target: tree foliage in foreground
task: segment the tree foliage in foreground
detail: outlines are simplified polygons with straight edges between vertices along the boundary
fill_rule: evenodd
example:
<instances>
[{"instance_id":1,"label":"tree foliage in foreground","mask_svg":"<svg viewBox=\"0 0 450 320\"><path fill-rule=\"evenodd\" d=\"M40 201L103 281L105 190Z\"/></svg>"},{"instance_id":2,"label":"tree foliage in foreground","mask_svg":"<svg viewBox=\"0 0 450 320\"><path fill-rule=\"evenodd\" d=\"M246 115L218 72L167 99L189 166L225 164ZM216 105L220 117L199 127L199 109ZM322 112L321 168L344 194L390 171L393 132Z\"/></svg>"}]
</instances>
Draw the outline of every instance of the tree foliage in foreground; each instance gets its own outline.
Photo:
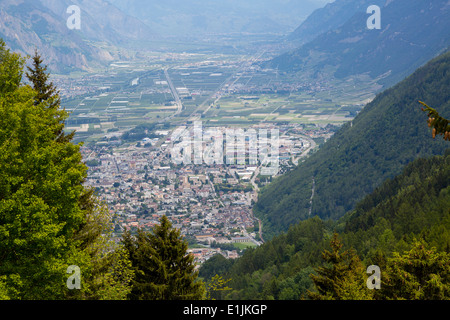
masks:
<instances>
[{"instance_id":1,"label":"tree foliage in foreground","mask_svg":"<svg viewBox=\"0 0 450 320\"><path fill-rule=\"evenodd\" d=\"M127 264L126 258L108 236L111 218L105 205L98 201L92 190L83 186L87 173L87 167L82 161L80 146L71 143L72 135L63 134L64 122L68 115L59 105L59 99L48 78L40 57L36 55L29 76L34 88L21 83L25 59L7 49L5 43L0 40L0 297L4 299L94 299L125 298L132 274ZM67 268L73 264L81 269L81 289L71 290L67 287Z\"/></svg>"},{"instance_id":2,"label":"tree foliage in foreground","mask_svg":"<svg viewBox=\"0 0 450 320\"><path fill-rule=\"evenodd\" d=\"M385 299L427 300L450 300L450 252L438 252L435 247L431 247L423 241L416 241L411 249L402 254L396 253L388 261L387 267L382 278L382 289L380 293L381 297Z\"/></svg>"},{"instance_id":3,"label":"tree foliage in foreground","mask_svg":"<svg viewBox=\"0 0 450 320\"><path fill-rule=\"evenodd\" d=\"M341 251L343 244L339 239L337 233L334 233L333 237L330 242L331 250L324 250L322 254L323 259L327 265L315 268L315 273L311 275L316 291L308 291L309 298L315 300L365 300L371 298L371 291L367 290L364 274L365 270L359 258L354 250L349 250Z\"/></svg>"},{"instance_id":4,"label":"tree foliage in foreground","mask_svg":"<svg viewBox=\"0 0 450 320\"><path fill-rule=\"evenodd\" d=\"M128 230L123 235L122 241L131 261L135 273L129 298L135 300L190 300L203 299L205 288L203 283L197 280L198 273L195 269L194 257L187 253L188 244L181 238L179 229L172 228L171 223L165 215L160 220L160 224L156 225L150 233L139 229L134 237Z\"/></svg>"},{"instance_id":5,"label":"tree foliage in foreground","mask_svg":"<svg viewBox=\"0 0 450 320\"><path fill-rule=\"evenodd\" d=\"M152 233L138 232L137 238L125 233L123 244L116 244L112 236L112 220L108 208L95 197L94 190L84 186L88 168L83 162L79 146L72 143L74 132L66 134L64 128L68 114L60 105L60 99L56 87L51 83L42 59L36 51L26 75L31 85L22 83L25 59L7 49L5 43L0 40L0 299L170 299L205 299L205 285L197 279L193 257L187 253L187 243L181 239L179 230L173 230L167 217L163 217ZM67 285L70 276L67 272L69 266L77 266L80 271L79 281L81 286L74 289ZM216 278L209 291L214 292L223 288L220 278Z\"/></svg>"},{"instance_id":6,"label":"tree foliage in foreground","mask_svg":"<svg viewBox=\"0 0 450 320\"><path fill-rule=\"evenodd\" d=\"M368 275L361 262L353 250L348 250L341 252L342 244L336 233L330 242L332 251L325 250L322 255L327 265L315 268L316 274L311 274L316 290L307 292L310 299L319 300L371 300L375 299L382 300L450 300L450 252L438 252L435 247L430 247L424 240L415 240L410 250L400 253L394 252L392 257L389 257L383 266L380 278L381 282L378 289L369 289L366 285Z\"/></svg>"}]
</instances>

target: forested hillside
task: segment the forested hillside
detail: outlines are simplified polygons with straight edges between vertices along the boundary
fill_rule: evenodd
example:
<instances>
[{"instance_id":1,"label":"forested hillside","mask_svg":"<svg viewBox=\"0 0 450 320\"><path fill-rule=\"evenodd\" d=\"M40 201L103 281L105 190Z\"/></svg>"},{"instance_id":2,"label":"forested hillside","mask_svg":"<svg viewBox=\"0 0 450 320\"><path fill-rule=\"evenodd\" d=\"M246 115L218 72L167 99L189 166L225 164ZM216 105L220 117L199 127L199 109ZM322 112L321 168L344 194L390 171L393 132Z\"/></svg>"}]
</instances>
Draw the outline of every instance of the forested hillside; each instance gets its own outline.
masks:
<instances>
[{"instance_id":1,"label":"forested hillside","mask_svg":"<svg viewBox=\"0 0 450 320\"><path fill-rule=\"evenodd\" d=\"M405 165L417 158L443 154L449 143L441 139L433 139L430 134L430 130L424 123L428 117L421 111L420 100L439 110L443 117L450 118L450 52L446 52L420 68L410 76L395 86L379 94L372 102L368 104L352 122L345 125L315 153L298 166L295 170L274 180L271 184L262 189L259 199L254 208L254 212L264 223L265 240L280 232L288 230L289 226L316 215L323 219L338 219L353 208L365 195L369 194L385 180L399 174ZM314 195L311 208L310 202L312 193L313 179L315 183Z\"/></svg>"},{"instance_id":2,"label":"forested hillside","mask_svg":"<svg viewBox=\"0 0 450 320\"><path fill-rule=\"evenodd\" d=\"M403 0L389 1L383 6L384 1L366 2L360 0L346 1L341 0L329 5L328 14L317 15L319 21L315 24L323 26L327 25L327 21L341 21L342 17L347 17L346 22L320 34L312 40L291 52L286 53L270 61L269 66L287 72L303 72L311 69L317 72L322 72L331 68L335 77L340 78L361 74L369 74L372 78L385 77L381 82L386 85L391 85L401 80L406 76L444 50L450 45L450 8L447 0L429 0L415 1ZM366 24L370 15L365 12L370 5L380 5L380 29L369 29ZM304 27L311 28L311 22Z\"/></svg>"},{"instance_id":3,"label":"forested hillside","mask_svg":"<svg viewBox=\"0 0 450 320\"><path fill-rule=\"evenodd\" d=\"M416 160L408 165L399 176L385 182L372 193L359 202L355 209L337 221L324 221L316 217L311 218L294 225L285 233L274 238L257 249L248 250L241 258L232 263L223 264L224 258L218 255L203 265L200 274L205 277L217 273L230 280L229 285L233 290L223 293L221 298L242 299L292 299L309 298L308 290L316 292L314 284L310 274L317 274L316 268L330 266L322 260L321 253L330 249L330 241L334 232L338 233L343 245L342 250L354 249L354 260L359 267L354 279L346 278L344 283L338 285L348 290L339 297L372 299L405 298L409 299L430 298L440 299L444 297L449 298L450 290L449 268L450 250L450 149L445 155ZM382 273L381 290L371 291L366 288L366 267L373 264L378 265ZM393 267L396 263L400 265L406 262L415 266L403 269L404 274L408 273L400 293L394 289L400 270ZM422 282L422 286L418 285L414 281Z\"/></svg>"}]
</instances>

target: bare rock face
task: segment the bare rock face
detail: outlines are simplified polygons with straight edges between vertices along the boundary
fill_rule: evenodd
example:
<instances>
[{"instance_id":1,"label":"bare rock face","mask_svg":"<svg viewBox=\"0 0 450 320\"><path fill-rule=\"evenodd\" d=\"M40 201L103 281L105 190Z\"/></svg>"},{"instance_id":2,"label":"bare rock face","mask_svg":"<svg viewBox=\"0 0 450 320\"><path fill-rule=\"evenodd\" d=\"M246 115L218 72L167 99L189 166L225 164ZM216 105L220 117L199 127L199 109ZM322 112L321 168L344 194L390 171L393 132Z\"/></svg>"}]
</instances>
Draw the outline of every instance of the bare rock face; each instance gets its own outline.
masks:
<instances>
[{"instance_id":1,"label":"bare rock face","mask_svg":"<svg viewBox=\"0 0 450 320\"><path fill-rule=\"evenodd\" d=\"M126 44L129 40L146 39L152 38L152 33L147 26L138 20L125 14L115 7L104 0L77 1L67 0L42 0L38 1L32 0L5 0L0 3L0 36L11 49L24 55L33 55L35 48L40 52L51 72L64 73L76 70L89 70L93 67L107 64L114 59L113 55L108 51L104 49L104 44L110 47ZM73 13L68 8L72 5L79 7L80 28L69 28L68 21Z\"/></svg>"}]
</instances>

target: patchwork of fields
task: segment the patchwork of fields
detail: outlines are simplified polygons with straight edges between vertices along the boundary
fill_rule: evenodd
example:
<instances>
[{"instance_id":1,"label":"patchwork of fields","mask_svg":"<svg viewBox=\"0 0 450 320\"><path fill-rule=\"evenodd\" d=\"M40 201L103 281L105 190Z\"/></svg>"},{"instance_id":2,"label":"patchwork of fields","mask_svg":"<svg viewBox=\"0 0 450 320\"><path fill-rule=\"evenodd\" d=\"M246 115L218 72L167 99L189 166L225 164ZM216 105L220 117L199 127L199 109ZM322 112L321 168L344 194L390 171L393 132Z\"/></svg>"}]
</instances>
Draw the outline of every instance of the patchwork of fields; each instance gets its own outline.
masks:
<instances>
[{"instance_id":1,"label":"patchwork of fields","mask_svg":"<svg viewBox=\"0 0 450 320\"><path fill-rule=\"evenodd\" d=\"M63 105L70 114L67 124L67 130L77 130L77 140L96 141L109 133L121 133L142 123L159 123L171 127L201 119L205 126L235 126L246 127L261 123L297 123L309 126L333 124L338 125L350 120L360 111L364 104L372 99L379 88L375 80L362 77L341 81L318 78L315 82L293 79L279 73L275 70L263 70L252 64L250 57L215 57L215 60L199 59L178 65L172 63L165 74L162 65L151 65L138 69L136 65L116 64L114 72L90 78L87 81L95 84L98 89L92 94L64 100ZM181 101L182 108L178 111L177 98Z\"/></svg>"}]
</instances>

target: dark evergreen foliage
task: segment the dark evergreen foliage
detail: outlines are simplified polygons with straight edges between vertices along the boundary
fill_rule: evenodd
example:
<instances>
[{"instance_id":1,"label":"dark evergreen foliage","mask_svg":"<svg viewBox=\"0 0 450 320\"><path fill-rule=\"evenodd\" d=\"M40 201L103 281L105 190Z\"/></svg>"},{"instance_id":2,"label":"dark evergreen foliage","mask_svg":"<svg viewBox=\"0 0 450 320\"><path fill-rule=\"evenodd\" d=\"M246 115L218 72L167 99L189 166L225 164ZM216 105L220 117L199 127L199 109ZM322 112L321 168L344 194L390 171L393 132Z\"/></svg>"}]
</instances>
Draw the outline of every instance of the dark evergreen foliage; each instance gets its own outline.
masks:
<instances>
[{"instance_id":1,"label":"dark evergreen foliage","mask_svg":"<svg viewBox=\"0 0 450 320\"><path fill-rule=\"evenodd\" d=\"M109 217L103 207L97 201L92 190L83 186L87 173L79 148L67 139L60 139L67 113L61 109L54 91L45 89L48 95L40 96L39 89L53 87L47 83L46 68L37 63L36 68L40 87L32 88L22 83L22 73L25 60L8 49L0 39L0 291L0 297L7 299L79 299L121 297L119 291L126 291L127 281L116 279L128 273L119 265L124 261L111 252L107 237ZM71 291L66 287L67 269L70 265L76 265L83 271L81 289Z\"/></svg>"},{"instance_id":2,"label":"dark evergreen foliage","mask_svg":"<svg viewBox=\"0 0 450 320\"><path fill-rule=\"evenodd\" d=\"M54 108L59 105L60 101L57 90L53 83L49 81L49 75L47 72L47 66L44 65L42 59L36 49L35 53L32 59L32 67L27 66L28 72L25 73L28 79L32 84L33 88L37 93L35 99L35 104L36 106L45 101L49 101L53 99L49 106Z\"/></svg>"},{"instance_id":3,"label":"dark evergreen foliage","mask_svg":"<svg viewBox=\"0 0 450 320\"><path fill-rule=\"evenodd\" d=\"M313 298L332 299L381 299L394 298L394 294L387 292L370 295L360 287L366 282L365 268L358 266L358 258L365 267L374 264L380 266L383 274L392 273L389 286L399 279L392 270L394 261L400 257L405 265L409 251L417 246L416 240L421 240L427 254L436 256L450 266L450 149L445 156L437 156L426 159L419 159L407 165L399 176L388 180L357 204L356 208L337 221L323 221L317 217L310 218L290 227L288 231L275 237L258 248L249 250L230 267L219 274L231 281L229 285L233 290L226 297L236 299L266 298L285 299ZM354 250L354 269L350 268L351 259L341 265L339 258L334 259L340 268L348 267L352 270L344 280L334 283L343 290L334 290L324 287L326 281L320 281L326 274L319 270L328 270L333 254L327 254L324 262L320 257L331 246L336 258L340 250ZM441 284L447 275L445 270L435 265L431 276L440 287L437 297L441 297L449 288ZM323 288L324 292L317 291L310 279ZM334 231L339 234L339 246L333 236ZM200 275L203 268L208 269L208 261L200 269ZM410 299L412 295L411 291L403 297ZM427 298L427 293L420 293L421 298ZM398 287L395 296L401 298ZM317 272L311 268L319 268Z\"/></svg>"},{"instance_id":4,"label":"dark evergreen foliage","mask_svg":"<svg viewBox=\"0 0 450 320\"><path fill-rule=\"evenodd\" d=\"M271 67L287 72L304 72L310 70L319 73L332 69L335 77L343 79L354 75L367 74L374 78L382 76L387 77L380 81L386 85L391 85L399 81L436 55L447 49L450 44L450 35L448 31L450 27L450 13L447 8L448 4L446 0L425 0L417 1L401 0L391 1L375 0L371 1L363 0L339 0L312 15L299 30L298 36L310 41L296 49L281 55L266 63ZM367 20L370 16L365 12L370 5L379 5L381 12L381 30L367 28ZM309 35L315 36L312 40Z\"/></svg>"},{"instance_id":5,"label":"dark evergreen foliage","mask_svg":"<svg viewBox=\"0 0 450 320\"><path fill-rule=\"evenodd\" d=\"M43 106L50 109L58 109L62 107L60 105L61 101L57 89L49 79L50 75L47 71L47 66L43 64L42 58L36 50L34 55L32 58L32 67L27 66L28 72L26 72L26 76L31 83L33 88L36 92L34 103L35 106ZM55 131L56 140L60 142L68 142L72 140L75 133L75 131L66 135L64 132L64 123L67 117L64 115L60 115L58 119L61 125Z\"/></svg>"},{"instance_id":6,"label":"dark evergreen foliage","mask_svg":"<svg viewBox=\"0 0 450 320\"><path fill-rule=\"evenodd\" d=\"M204 286L202 282L196 280L198 273L195 269L194 258L187 253L187 243L181 238L179 230L173 229L171 224L167 217L163 216L160 220L160 224L155 226L151 232L146 232L140 229L134 237L129 231L124 233L122 241L127 251L133 267L135 271L135 277L132 283L132 288L129 298L133 300L192 300L201 299L204 294Z\"/></svg>"}]
</instances>

